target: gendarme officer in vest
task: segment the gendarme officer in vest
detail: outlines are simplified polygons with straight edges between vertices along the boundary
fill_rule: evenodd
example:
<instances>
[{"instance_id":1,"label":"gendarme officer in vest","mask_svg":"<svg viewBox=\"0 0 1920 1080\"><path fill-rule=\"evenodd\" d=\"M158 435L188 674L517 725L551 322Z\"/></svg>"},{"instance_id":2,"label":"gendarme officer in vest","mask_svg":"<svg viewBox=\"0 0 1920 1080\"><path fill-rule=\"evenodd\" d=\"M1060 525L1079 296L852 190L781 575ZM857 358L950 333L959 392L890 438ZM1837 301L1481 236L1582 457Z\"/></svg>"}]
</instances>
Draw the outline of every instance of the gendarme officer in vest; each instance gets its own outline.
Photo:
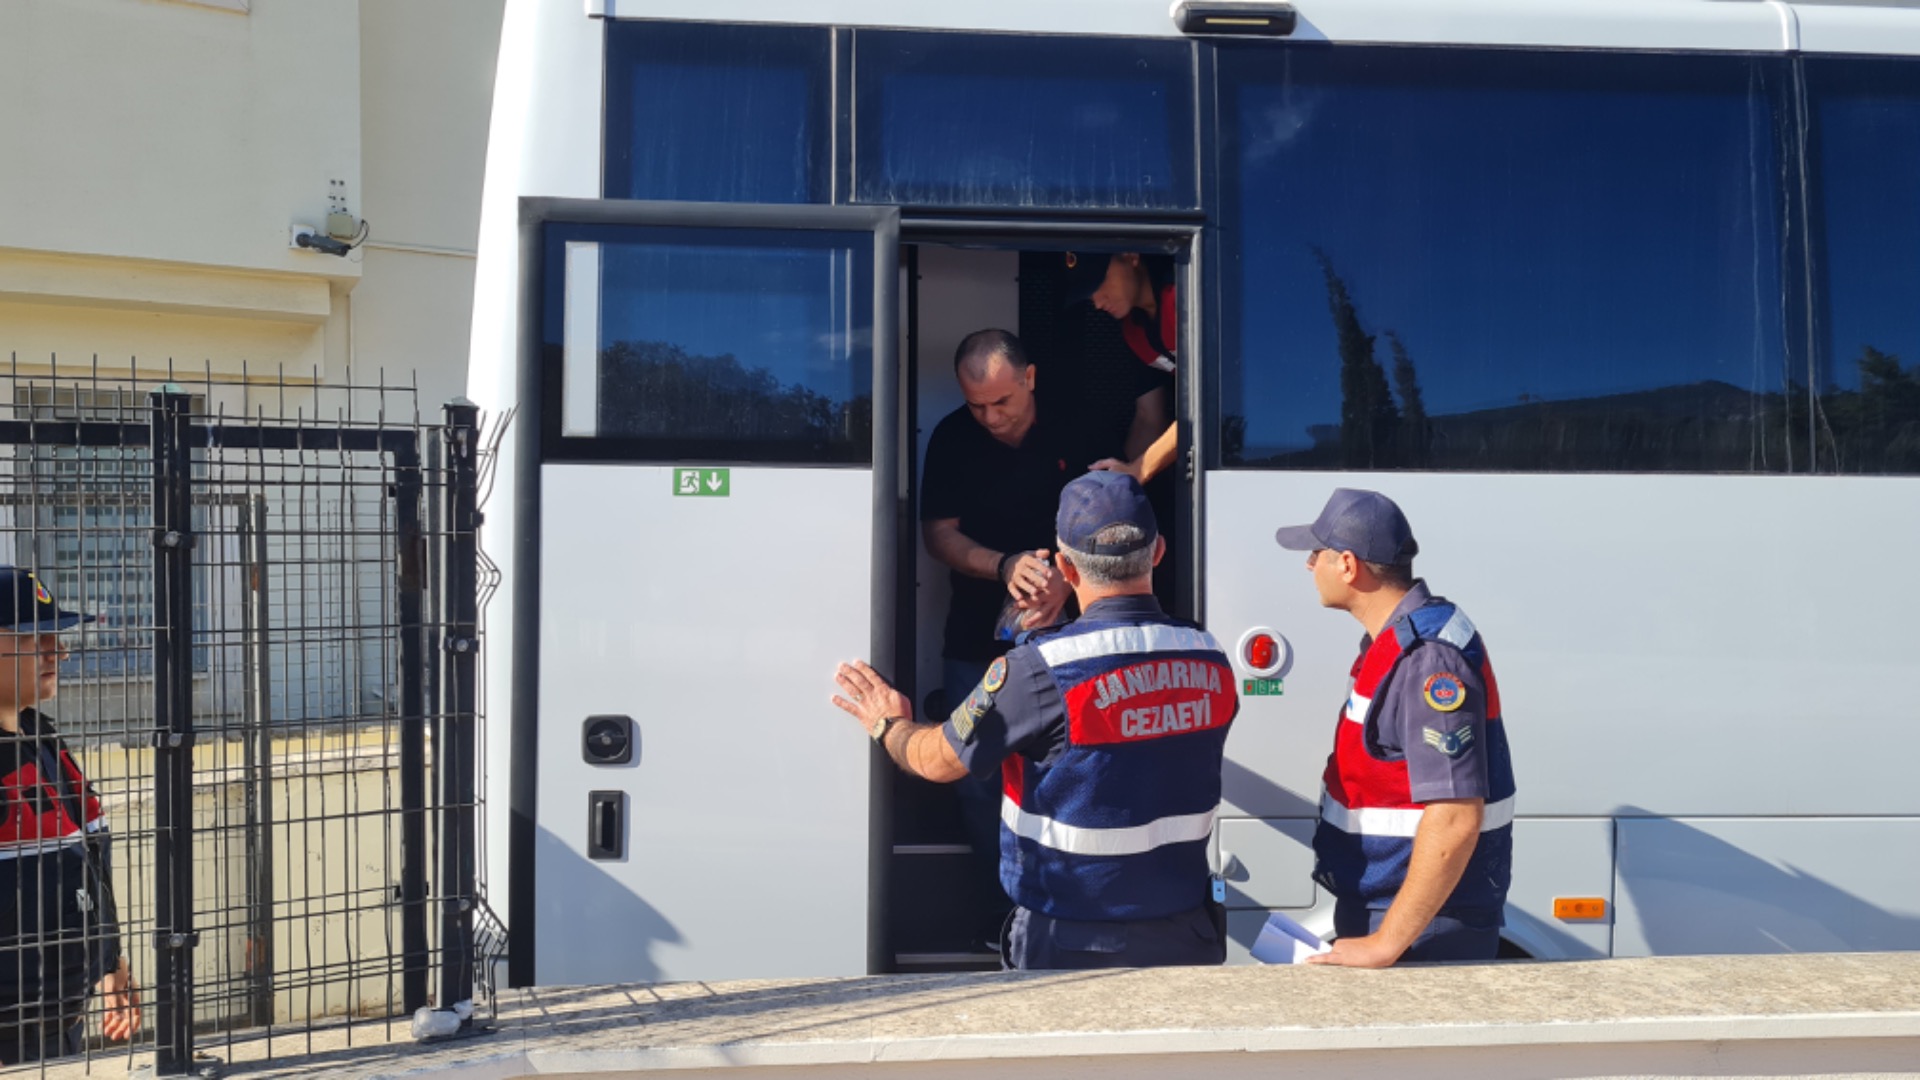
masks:
<instances>
[{"instance_id":1,"label":"gendarme officer in vest","mask_svg":"<svg viewBox=\"0 0 1920 1080\"><path fill-rule=\"evenodd\" d=\"M1511 831L1515 786L1494 675L1481 636L1463 611L1413 577L1412 562L1419 549L1405 516L1389 498L1374 492L1338 488L1314 524L1279 529L1275 538L1283 548L1305 552L1322 605L1350 613L1366 628L1327 767L1315 841L1316 880L1336 897L1334 949L1311 962L1381 968L1399 961L1490 959L1496 955L1511 866Z\"/></svg>"},{"instance_id":2,"label":"gendarme officer in vest","mask_svg":"<svg viewBox=\"0 0 1920 1080\"><path fill-rule=\"evenodd\" d=\"M58 691L59 663L66 653L58 634L92 618L60 609L43 583L24 570L0 566L0 1065L42 1060L81 1052L88 994L95 993L102 1013L101 1033L114 1042L132 1037L140 1023L139 996L121 947L110 876L107 838L101 803L43 709Z\"/></svg>"},{"instance_id":3,"label":"gendarme officer in vest","mask_svg":"<svg viewBox=\"0 0 1920 1080\"><path fill-rule=\"evenodd\" d=\"M1001 879L1016 907L1002 936L1003 961L1018 970L1219 964L1227 949L1221 912L1211 901L1207 847L1220 798L1223 746L1239 704L1229 661L1211 634L1163 614L1152 594L1150 573L1165 551L1147 498L1131 476L1097 471L1077 478L1062 493L1056 524L1059 567L1084 614L1065 626L1032 634L989 668L983 680L943 724L914 723L911 702L861 662L839 667L834 703L858 719L901 768L938 783L998 773L1002 779Z\"/></svg>"}]
</instances>

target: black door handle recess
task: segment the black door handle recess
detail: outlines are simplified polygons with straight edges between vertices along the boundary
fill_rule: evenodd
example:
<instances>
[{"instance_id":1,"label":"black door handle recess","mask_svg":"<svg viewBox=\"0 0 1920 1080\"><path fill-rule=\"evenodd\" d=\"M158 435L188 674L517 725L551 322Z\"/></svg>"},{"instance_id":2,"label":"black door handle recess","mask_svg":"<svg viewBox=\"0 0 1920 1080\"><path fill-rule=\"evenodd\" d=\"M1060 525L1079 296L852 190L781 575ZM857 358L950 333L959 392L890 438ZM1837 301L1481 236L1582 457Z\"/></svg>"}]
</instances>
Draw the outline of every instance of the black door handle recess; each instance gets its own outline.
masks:
<instances>
[{"instance_id":1,"label":"black door handle recess","mask_svg":"<svg viewBox=\"0 0 1920 1080\"><path fill-rule=\"evenodd\" d=\"M620 791L591 791L589 797L588 842L588 859L595 861L617 860L623 857L625 836L624 821L625 793Z\"/></svg>"}]
</instances>

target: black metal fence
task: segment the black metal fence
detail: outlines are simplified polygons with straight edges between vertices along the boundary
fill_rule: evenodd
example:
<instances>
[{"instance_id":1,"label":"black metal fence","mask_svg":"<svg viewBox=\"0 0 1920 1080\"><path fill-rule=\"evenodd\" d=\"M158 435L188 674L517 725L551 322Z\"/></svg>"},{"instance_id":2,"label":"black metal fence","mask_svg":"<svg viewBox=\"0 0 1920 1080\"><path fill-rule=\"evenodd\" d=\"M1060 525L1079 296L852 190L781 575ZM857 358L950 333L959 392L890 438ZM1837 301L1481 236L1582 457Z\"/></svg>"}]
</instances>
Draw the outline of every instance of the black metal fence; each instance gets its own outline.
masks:
<instances>
[{"instance_id":1,"label":"black metal fence","mask_svg":"<svg viewBox=\"0 0 1920 1080\"><path fill-rule=\"evenodd\" d=\"M115 1039L119 1001L98 984L81 1000L53 1001L44 973L85 953L100 967L114 928L99 903L61 924L32 909L59 837L12 835L19 888L0 888L0 1052L20 1070L49 1067L59 1038L76 1036L87 1059L152 1057L160 1076L197 1072L196 1056L257 1039L305 1051L318 1030L404 1023L417 1008L470 1003L475 985L478 551L476 497L482 463L475 408L456 402L422 423L410 387L214 378L156 380L137 371L27 374L17 365L0 383L0 562L32 571L61 607L97 617L65 637L55 694L0 703L0 721L30 705L38 726L54 725L88 782L109 842L84 844L110 888L122 953L142 999L144 1022L132 1039ZM0 735L30 745L19 721Z\"/></svg>"}]
</instances>

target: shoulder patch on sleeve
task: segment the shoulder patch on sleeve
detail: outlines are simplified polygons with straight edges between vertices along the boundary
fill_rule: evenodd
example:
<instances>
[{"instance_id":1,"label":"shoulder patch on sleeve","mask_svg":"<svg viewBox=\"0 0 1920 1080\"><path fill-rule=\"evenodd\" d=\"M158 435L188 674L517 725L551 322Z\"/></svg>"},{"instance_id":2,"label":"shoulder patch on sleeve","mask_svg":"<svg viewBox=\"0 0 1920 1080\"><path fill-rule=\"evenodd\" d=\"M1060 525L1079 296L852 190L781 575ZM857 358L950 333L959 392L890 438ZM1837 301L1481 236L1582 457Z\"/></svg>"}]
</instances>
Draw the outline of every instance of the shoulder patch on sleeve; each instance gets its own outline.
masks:
<instances>
[{"instance_id":1,"label":"shoulder patch on sleeve","mask_svg":"<svg viewBox=\"0 0 1920 1080\"><path fill-rule=\"evenodd\" d=\"M1456 711L1464 705L1466 700L1466 688L1459 676L1446 672L1439 672L1427 677L1421 692L1425 703L1434 710L1445 713Z\"/></svg>"},{"instance_id":2,"label":"shoulder patch on sleeve","mask_svg":"<svg viewBox=\"0 0 1920 1080\"><path fill-rule=\"evenodd\" d=\"M987 670L981 684L982 688L990 694L998 691L1005 685L1008 668L1006 658L1002 656L994 660Z\"/></svg>"}]
</instances>

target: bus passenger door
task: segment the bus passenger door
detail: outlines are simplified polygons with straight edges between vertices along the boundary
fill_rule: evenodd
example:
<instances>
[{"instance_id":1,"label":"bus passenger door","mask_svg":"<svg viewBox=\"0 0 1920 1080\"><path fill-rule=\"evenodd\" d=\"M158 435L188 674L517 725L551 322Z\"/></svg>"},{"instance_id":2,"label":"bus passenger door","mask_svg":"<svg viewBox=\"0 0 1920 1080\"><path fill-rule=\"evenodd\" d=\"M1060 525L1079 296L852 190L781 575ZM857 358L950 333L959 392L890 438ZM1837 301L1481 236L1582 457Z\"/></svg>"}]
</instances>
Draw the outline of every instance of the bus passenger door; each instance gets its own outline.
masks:
<instances>
[{"instance_id":1,"label":"bus passenger door","mask_svg":"<svg viewBox=\"0 0 1920 1080\"><path fill-rule=\"evenodd\" d=\"M537 787L530 853L517 846L511 874L532 894L531 965L537 985L862 974L872 968L873 751L854 722L830 704L836 663L865 656L895 678L892 604L900 500L896 358L897 210L524 200L521 424L537 425L537 462L520 470L518 544L538 580L515 604L534 655L516 655L514 710L531 710ZM516 740L514 769L528 768L525 740Z\"/></svg>"}]
</instances>

